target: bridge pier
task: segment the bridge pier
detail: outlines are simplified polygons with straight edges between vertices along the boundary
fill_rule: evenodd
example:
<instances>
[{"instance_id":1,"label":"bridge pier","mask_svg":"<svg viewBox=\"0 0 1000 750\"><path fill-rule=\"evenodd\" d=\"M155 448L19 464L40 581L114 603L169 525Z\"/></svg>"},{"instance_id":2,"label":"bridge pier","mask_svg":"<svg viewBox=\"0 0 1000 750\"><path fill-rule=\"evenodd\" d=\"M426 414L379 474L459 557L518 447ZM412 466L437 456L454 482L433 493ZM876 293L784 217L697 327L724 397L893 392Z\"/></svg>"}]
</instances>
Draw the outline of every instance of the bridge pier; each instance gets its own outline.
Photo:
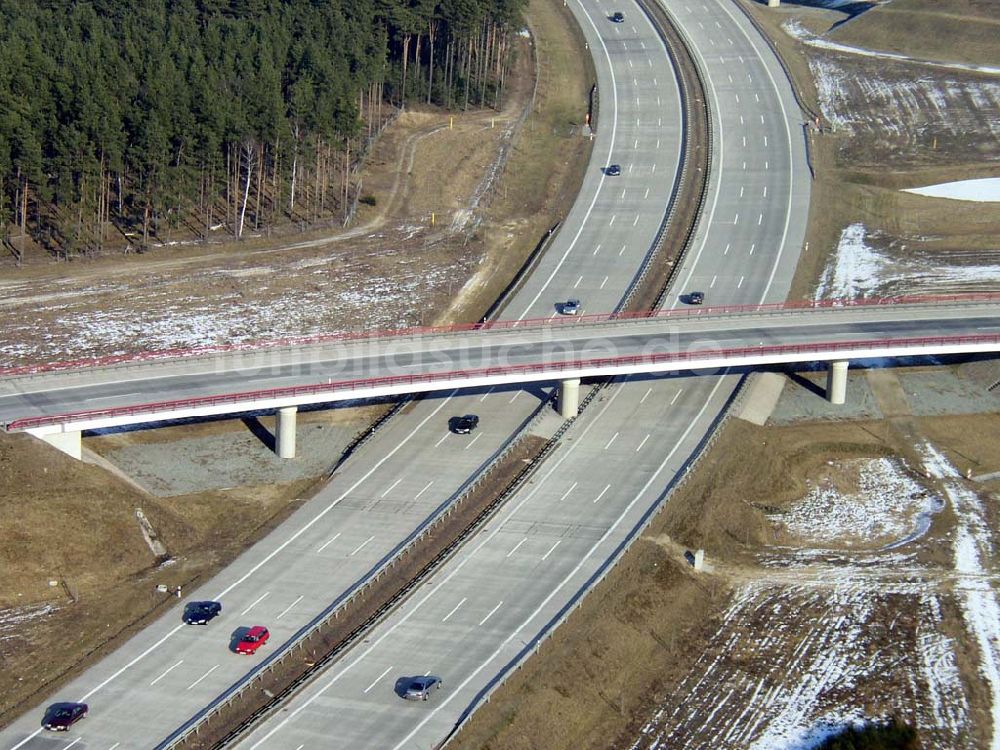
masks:
<instances>
[{"instance_id":1,"label":"bridge pier","mask_svg":"<svg viewBox=\"0 0 1000 750\"><path fill-rule=\"evenodd\" d=\"M77 460L82 460L82 431L56 432L42 432L28 429L27 432L51 445L67 455Z\"/></svg>"},{"instance_id":2,"label":"bridge pier","mask_svg":"<svg viewBox=\"0 0 1000 750\"><path fill-rule=\"evenodd\" d=\"M839 405L843 405L846 400L847 372L848 374L849 361L845 360L831 361L829 365L827 383L827 395L828 399L832 404Z\"/></svg>"},{"instance_id":3,"label":"bridge pier","mask_svg":"<svg viewBox=\"0 0 1000 750\"><path fill-rule=\"evenodd\" d=\"M579 409L579 402L580 378L571 379L560 381L557 401L560 415L564 418L568 419L577 416Z\"/></svg>"},{"instance_id":4,"label":"bridge pier","mask_svg":"<svg viewBox=\"0 0 1000 750\"><path fill-rule=\"evenodd\" d=\"M277 455L281 458L294 458L296 454L296 435L297 407L278 408L276 415L275 446Z\"/></svg>"},{"instance_id":5,"label":"bridge pier","mask_svg":"<svg viewBox=\"0 0 1000 750\"><path fill-rule=\"evenodd\" d=\"M780 0L768 0L767 6L773 8L780 7Z\"/></svg>"}]
</instances>

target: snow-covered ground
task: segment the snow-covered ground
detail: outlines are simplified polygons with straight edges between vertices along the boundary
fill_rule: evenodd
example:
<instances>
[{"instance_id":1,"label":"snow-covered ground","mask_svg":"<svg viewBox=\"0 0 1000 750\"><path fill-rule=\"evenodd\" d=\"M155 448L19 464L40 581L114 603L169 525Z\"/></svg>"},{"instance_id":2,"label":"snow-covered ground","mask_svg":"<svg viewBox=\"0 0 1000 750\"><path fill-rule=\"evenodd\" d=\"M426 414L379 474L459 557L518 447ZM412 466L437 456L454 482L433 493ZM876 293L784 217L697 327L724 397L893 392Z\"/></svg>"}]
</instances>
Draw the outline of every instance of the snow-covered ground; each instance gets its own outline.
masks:
<instances>
[{"instance_id":1,"label":"snow-covered ground","mask_svg":"<svg viewBox=\"0 0 1000 750\"><path fill-rule=\"evenodd\" d=\"M775 547L760 558L761 568L739 573L740 585L717 630L678 688L671 691L632 744L632 750L810 750L844 728L894 717L917 728L924 748L979 748L977 737L993 732L989 747L1000 750L1000 653L995 635L1000 631L1000 608L990 584L992 544L981 501L955 468L930 444L918 447L925 479L917 479L899 459L879 458L830 464L829 481L813 487L791 511L780 516L783 525L826 543L838 536L847 541L867 535L887 537L907 533L915 509L925 507L941 487L958 521L952 538L954 569L919 562L914 551L835 552L830 550ZM979 672L992 698L993 727L973 727L967 674L960 673L960 659L979 658ZM838 494L835 483L848 489ZM838 478L836 468L848 470Z\"/></svg>"},{"instance_id":2,"label":"snow-covered ground","mask_svg":"<svg viewBox=\"0 0 1000 750\"><path fill-rule=\"evenodd\" d=\"M870 233L863 223L853 223L843 230L835 253L824 273L815 293L815 299L850 299L891 296L903 294L936 294L993 288L1000 284L1000 264L981 264L981 256L966 258L957 253L948 254L947 258L956 261L951 265L939 254L933 255L907 250L907 246L889 241L882 235ZM880 240L887 247L877 248L873 243Z\"/></svg>"},{"instance_id":3,"label":"snow-covered ground","mask_svg":"<svg viewBox=\"0 0 1000 750\"><path fill-rule=\"evenodd\" d=\"M943 183L908 189L904 191L930 197L934 197L977 202L1000 202L1000 178L984 178Z\"/></svg>"},{"instance_id":4,"label":"snow-covered ground","mask_svg":"<svg viewBox=\"0 0 1000 750\"><path fill-rule=\"evenodd\" d=\"M937 505L933 496L909 474L905 465L899 459L885 457L872 459L858 459L829 463L841 479L847 474L857 485L853 492L839 491L830 477L825 477L811 487L807 495L787 512L771 516L777 525L804 541L819 544L837 543L849 546L871 547L889 543L902 537L912 537L922 515L932 512Z\"/></svg>"}]
</instances>

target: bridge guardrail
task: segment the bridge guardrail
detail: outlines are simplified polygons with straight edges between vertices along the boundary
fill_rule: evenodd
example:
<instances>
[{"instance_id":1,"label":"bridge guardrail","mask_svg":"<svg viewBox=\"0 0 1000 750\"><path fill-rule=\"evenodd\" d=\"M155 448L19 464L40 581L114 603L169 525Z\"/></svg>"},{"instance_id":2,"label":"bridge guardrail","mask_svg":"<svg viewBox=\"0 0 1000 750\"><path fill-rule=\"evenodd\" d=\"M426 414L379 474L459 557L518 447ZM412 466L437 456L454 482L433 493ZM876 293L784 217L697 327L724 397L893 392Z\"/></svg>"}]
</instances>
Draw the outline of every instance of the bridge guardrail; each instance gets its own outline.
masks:
<instances>
[{"instance_id":1,"label":"bridge guardrail","mask_svg":"<svg viewBox=\"0 0 1000 750\"><path fill-rule=\"evenodd\" d=\"M948 304L1000 303L1000 293L968 293L947 295L914 295L894 297L841 300L799 301L776 303L728 305L545 318L395 329L371 332L349 332L279 339L263 342L180 349L170 349L144 353L92 358L45 364L0 368L0 377L14 377L31 376L63 371L110 368L118 366L141 365L162 361L178 361L243 352L250 353L280 349L289 349L319 344L389 338L420 337L467 332L509 331L514 329L574 326L613 322L629 322L642 320L687 319L703 317L784 313L795 314L818 310L857 309L902 305L915 306L934 306Z\"/></svg>"},{"instance_id":2,"label":"bridge guardrail","mask_svg":"<svg viewBox=\"0 0 1000 750\"><path fill-rule=\"evenodd\" d=\"M484 378L526 375L541 375L526 380L557 380L563 377L599 377L602 370L618 367L654 365L678 365L681 370L686 363L696 369L707 359L737 359L743 357L777 357L785 355L847 353L872 350L942 346L968 346L1000 342L1000 334L965 335L893 338L790 344L764 344L756 346L721 348L707 348L682 352L671 352L512 365L439 372L374 377L310 385L287 387L149 403L133 406L99 409L18 419L7 424L7 430L21 430L74 421L82 421L211 407L226 404L242 404L324 394L331 395L385 387L428 384L446 388L460 387L461 382Z\"/></svg>"}]
</instances>

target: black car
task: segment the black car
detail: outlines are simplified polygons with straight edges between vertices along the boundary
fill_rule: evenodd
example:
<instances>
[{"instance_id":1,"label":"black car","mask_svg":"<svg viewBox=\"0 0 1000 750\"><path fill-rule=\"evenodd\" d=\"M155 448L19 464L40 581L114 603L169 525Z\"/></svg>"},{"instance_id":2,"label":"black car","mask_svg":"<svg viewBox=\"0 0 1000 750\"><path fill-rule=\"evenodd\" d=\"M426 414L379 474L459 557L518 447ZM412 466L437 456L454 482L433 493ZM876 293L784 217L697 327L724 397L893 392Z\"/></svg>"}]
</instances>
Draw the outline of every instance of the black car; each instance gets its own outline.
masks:
<instances>
[{"instance_id":1,"label":"black car","mask_svg":"<svg viewBox=\"0 0 1000 750\"><path fill-rule=\"evenodd\" d=\"M614 14L610 16L610 20L615 23L620 23L624 22L625 18L623 13L619 12L615 12Z\"/></svg>"},{"instance_id":2,"label":"black car","mask_svg":"<svg viewBox=\"0 0 1000 750\"><path fill-rule=\"evenodd\" d=\"M611 164L606 168L605 173L608 176L621 176L621 166L617 164Z\"/></svg>"},{"instance_id":3,"label":"black car","mask_svg":"<svg viewBox=\"0 0 1000 750\"><path fill-rule=\"evenodd\" d=\"M431 690L441 688L441 678L431 675L419 676L412 679L406 689L404 696L407 700L428 700L428 696Z\"/></svg>"},{"instance_id":4,"label":"black car","mask_svg":"<svg viewBox=\"0 0 1000 750\"><path fill-rule=\"evenodd\" d=\"M53 731L66 731L74 724L87 716L88 710L87 703L64 702L50 705L46 711L42 723L42 728Z\"/></svg>"},{"instance_id":5,"label":"black car","mask_svg":"<svg viewBox=\"0 0 1000 750\"><path fill-rule=\"evenodd\" d=\"M221 613L222 609L221 603L216 601L196 601L188 603L185 607L183 617L183 621L188 624L195 625L202 625L206 624Z\"/></svg>"},{"instance_id":6,"label":"black car","mask_svg":"<svg viewBox=\"0 0 1000 750\"><path fill-rule=\"evenodd\" d=\"M694 305L699 305L703 304L705 297L704 293L700 291L692 291L687 296L687 300L689 304Z\"/></svg>"},{"instance_id":7,"label":"black car","mask_svg":"<svg viewBox=\"0 0 1000 750\"><path fill-rule=\"evenodd\" d=\"M456 434L468 434L478 427L479 421L479 416L470 414L458 417L451 418L449 426L452 432Z\"/></svg>"}]
</instances>

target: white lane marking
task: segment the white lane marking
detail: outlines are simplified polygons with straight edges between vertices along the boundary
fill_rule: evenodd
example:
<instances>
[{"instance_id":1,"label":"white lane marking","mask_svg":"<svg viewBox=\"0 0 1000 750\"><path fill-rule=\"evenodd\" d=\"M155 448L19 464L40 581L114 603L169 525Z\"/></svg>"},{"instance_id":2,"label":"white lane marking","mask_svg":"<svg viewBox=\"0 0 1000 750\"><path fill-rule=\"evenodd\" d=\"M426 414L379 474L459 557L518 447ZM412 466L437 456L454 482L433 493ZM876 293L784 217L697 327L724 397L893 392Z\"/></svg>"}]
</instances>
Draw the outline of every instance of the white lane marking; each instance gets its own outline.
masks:
<instances>
[{"instance_id":1,"label":"white lane marking","mask_svg":"<svg viewBox=\"0 0 1000 750\"><path fill-rule=\"evenodd\" d=\"M622 201L625 197L626 193L626 188L623 188L622 191L620 198Z\"/></svg>"},{"instance_id":2,"label":"white lane marking","mask_svg":"<svg viewBox=\"0 0 1000 750\"><path fill-rule=\"evenodd\" d=\"M451 433L445 432L443 436L435 443L434 447L436 448L440 446L449 435Z\"/></svg>"},{"instance_id":3,"label":"white lane marking","mask_svg":"<svg viewBox=\"0 0 1000 750\"><path fill-rule=\"evenodd\" d=\"M739 220L739 213L736 213L733 224L736 225L738 224Z\"/></svg>"},{"instance_id":4,"label":"white lane marking","mask_svg":"<svg viewBox=\"0 0 1000 750\"><path fill-rule=\"evenodd\" d=\"M759 94L755 92L754 96L757 103L761 102L760 101ZM761 115L761 124L764 124L764 117L765 116Z\"/></svg>"},{"instance_id":5,"label":"white lane marking","mask_svg":"<svg viewBox=\"0 0 1000 750\"><path fill-rule=\"evenodd\" d=\"M750 248L749 255L751 255L752 256L755 250L755 243L752 243Z\"/></svg>"},{"instance_id":6,"label":"white lane marking","mask_svg":"<svg viewBox=\"0 0 1000 750\"><path fill-rule=\"evenodd\" d=\"M429 489L434 482L431 480L419 492L415 495L413 499L416 500L425 493L427 489Z\"/></svg>"},{"instance_id":7,"label":"white lane marking","mask_svg":"<svg viewBox=\"0 0 1000 750\"><path fill-rule=\"evenodd\" d=\"M480 399L479 399L482 403L493 390L494 386L490 386Z\"/></svg>"},{"instance_id":8,"label":"white lane marking","mask_svg":"<svg viewBox=\"0 0 1000 750\"><path fill-rule=\"evenodd\" d=\"M393 667L391 666L383 671L362 693L367 694L370 690L374 688L376 684L380 681L390 672Z\"/></svg>"},{"instance_id":9,"label":"white lane marking","mask_svg":"<svg viewBox=\"0 0 1000 750\"><path fill-rule=\"evenodd\" d=\"M168 674L183 663L183 660L181 660L176 663L167 669L161 674L151 682L149 683L151 687L156 684Z\"/></svg>"},{"instance_id":10,"label":"white lane marking","mask_svg":"<svg viewBox=\"0 0 1000 750\"><path fill-rule=\"evenodd\" d=\"M703 29L705 28L703 23L700 21L697 22L700 28Z\"/></svg>"},{"instance_id":11,"label":"white lane marking","mask_svg":"<svg viewBox=\"0 0 1000 750\"><path fill-rule=\"evenodd\" d=\"M574 289L578 288L583 279L583 276L581 276L577 279L576 283L573 286Z\"/></svg>"},{"instance_id":12,"label":"white lane marking","mask_svg":"<svg viewBox=\"0 0 1000 750\"><path fill-rule=\"evenodd\" d=\"M721 29L722 27L718 20L716 20L715 23L717 27Z\"/></svg>"},{"instance_id":13,"label":"white lane marking","mask_svg":"<svg viewBox=\"0 0 1000 750\"><path fill-rule=\"evenodd\" d=\"M328 505L295 533L242 576L212 598L219 600L249 578L254 573L266 564L300 536L338 504L374 473L397 452L431 419L452 399L457 391L452 391L450 395L445 399L401 441L348 489ZM85 702L91 697L159 647L171 637L187 626L180 623L153 644L82 696L78 702ZM17 750L42 732L38 729L10 749Z\"/></svg>"},{"instance_id":14,"label":"white lane marking","mask_svg":"<svg viewBox=\"0 0 1000 750\"><path fill-rule=\"evenodd\" d=\"M643 41L640 41L640 45L641 49L645 50L645 45Z\"/></svg>"},{"instance_id":15,"label":"white lane marking","mask_svg":"<svg viewBox=\"0 0 1000 750\"><path fill-rule=\"evenodd\" d=\"M412 739L430 720L434 719L439 711L446 708L456 696L508 647L511 641L521 633L579 572L590 560L591 555L614 533L630 511L658 477L699 421L724 380L720 378L710 393L701 409L647 482L636 494L619 516L592 546L588 552L545 598L523 622L520 627L513 629L504 641L443 700L428 713L392 750L400 750L409 746ZM294 713L284 720L282 724L251 748L253 750L271 736L275 731L294 717ZM305 708L323 692L324 688L308 700L296 712ZM341 675L337 675L325 687L332 685ZM389 632L397 627L405 622L405 616ZM568 456L573 452L571 447L564 456ZM373 644L368 651L373 650L377 644ZM430 593L417 606L425 602ZM438 585L440 586L447 582L447 578ZM448 578L456 574L456 569ZM386 633L382 638L387 637L390 633Z\"/></svg>"},{"instance_id":16,"label":"white lane marking","mask_svg":"<svg viewBox=\"0 0 1000 750\"><path fill-rule=\"evenodd\" d=\"M637 448L635 452L639 452L644 446L650 437L652 435L648 434L647 434L640 443Z\"/></svg>"},{"instance_id":17,"label":"white lane marking","mask_svg":"<svg viewBox=\"0 0 1000 750\"><path fill-rule=\"evenodd\" d=\"M683 391L683 388L680 388L670 402L669 406L670 405L673 405L677 400Z\"/></svg>"},{"instance_id":18,"label":"white lane marking","mask_svg":"<svg viewBox=\"0 0 1000 750\"><path fill-rule=\"evenodd\" d=\"M711 282L709 286L710 288L714 288L715 284L717 280L717 275L713 275L712 281Z\"/></svg>"},{"instance_id":19,"label":"white lane marking","mask_svg":"<svg viewBox=\"0 0 1000 750\"><path fill-rule=\"evenodd\" d=\"M519 396L520 392L521 391L515 391L514 395L509 399L508 404L513 403L515 399Z\"/></svg>"},{"instance_id":20,"label":"white lane marking","mask_svg":"<svg viewBox=\"0 0 1000 750\"><path fill-rule=\"evenodd\" d=\"M522 545L527 541L527 536L520 541L506 554L506 558L510 558L516 551Z\"/></svg>"},{"instance_id":21,"label":"white lane marking","mask_svg":"<svg viewBox=\"0 0 1000 750\"><path fill-rule=\"evenodd\" d=\"M608 276L605 276L600 286L600 290L604 288L609 278Z\"/></svg>"},{"instance_id":22,"label":"white lane marking","mask_svg":"<svg viewBox=\"0 0 1000 750\"><path fill-rule=\"evenodd\" d=\"M759 227L762 223L763 215L761 212L759 215L758 221L758 225Z\"/></svg>"},{"instance_id":23,"label":"white lane marking","mask_svg":"<svg viewBox=\"0 0 1000 750\"><path fill-rule=\"evenodd\" d=\"M733 40L731 38L727 38L727 40L730 46L733 46L734 44Z\"/></svg>"},{"instance_id":24,"label":"white lane marking","mask_svg":"<svg viewBox=\"0 0 1000 750\"><path fill-rule=\"evenodd\" d=\"M376 537L372 535L363 542L351 552L349 556L354 556L360 551Z\"/></svg>"},{"instance_id":25,"label":"white lane marking","mask_svg":"<svg viewBox=\"0 0 1000 750\"><path fill-rule=\"evenodd\" d=\"M763 186L763 197L766 198L767 196L767 185Z\"/></svg>"},{"instance_id":26,"label":"white lane marking","mask_svg":"<svg viewBox=\"0 0 1000 750\"><path fill-rule=\"evenodd\" d=\"M218 668L221 666L217 664L209 669L200 677L188 686L185 690L191 690Z\"/></svg>"},{"instance_id":27,"label":"white lane marking","mask_svg":"<svg viewBox=\"0 0 1000 750\"><path fill-rule=\"evenodd\" d=\"M735 95L736 103L738 104L740 103L740 99L738 94Z\"/></svg>"},{"instance_id":28,"label":"white lane marking","mask_svg":"<svg viewBox=\"0 0 1000 750\"><path fill-rule=\"evenodd\" d=\"M730 243L727 243L726 247L723 254L726 255L727 255L730 249Z\"/></svg>"},{"instance_id":29,"label":"white lane marking","mask_svg":"<svg viewBox=\"0 0 1000 750\"><path fill-rule=\"evenodd\" d=\"M382 493L381 498L385 498L402 480L402 477L400 477Z\"/></svg>"},{"instance_id":30,"label":"white lane marking","mask_svg":"<svg viewBox=\"0 0 1000 750\"><path fill-rule=\"evenodd\" d=\"M478 624L480 626L484 625L488 621L492 615L496 613L503 603L502 599Z\"/></svg>"},{"instance_id":31,"label":"white lane marking","mask_svg":"<svg viewBox=\"0 0 1000 750\"><path fill-rule=\"evenodd\" d=\"M648 199L649 193L650 188L648 186L645 190L644 195L644 199Z\"/></svg>"},{"instance_id":32,"label":"white lane marking","mask_svg":"<svg viewBox=\"0 0 1000 750\"><path fill-rule=\"evenodd\" d=\"M647 58L648 67L652 68L653 66L653 64L651 58Z\"/></svg>"},{"instance_id":33,"label":"white lane marking","mask_svg":"<svg viewBox=\"0 0 1000 750\"><path fill-rule=\"evenodd\" d=\"M630 164L629 167L629 174L631 174L633 170L633 164ZM637 103L638 105L638 102Z\"/></svg>"},{"instance_id":34,"label":"white lane marking","mask_svg":"<svg viewBox=\"0 0 1000 750\"><path fill-rule=\"evenodd\" d=\"M558 547L562 540L557 540L546 553L542 556L541 561L545 561L556 548Z\"/></svg>"},{"instance_id":35,"label":"white lane marking","mask_svg":"<svg viewBox=\"0 0 1000 750\"><path fill-rule=\"evenodd\" d=\"M740 198L743 198L744 194L744 186L741 185L740 190Z\"/></svg>"},{"instance_id":36,"label":"white lane marking","mask_svg":"<svg viewBox=\"0 0 1000 750\"><path fill-rule=\"evenodd\" d=\"M745 160L742 164L742 167L744 171L745 171L747 167L747 163Z\"/></svg>"},{"instance_id":37,"label":"white lane marking","mask_svg":"<svg viewBox=\"0 0 1000 750\"><path fill-rule=\"evenodd\" d=\"M652 387L649 387L648 389L642 398L639 403L642 404L651 393L652 391Z\"/></svg>"},{"instance_id":38,"label":"white lane marking","mask_svg":"<svg viewBox=\"0 0 1000 750\"><path fill-rule=\"evenodd\" d=\"M578 482L574 481L572 485L564 492L557 502L562 502L577 486Z\"/></svg>"},{"instance_id":39,"label":"white lane marking","mask_svg":"<svg viewBox=\"0 0 1000 750\"><path fill-rule=\"evenodd\" d=\"M121 743L119 742L117 742L109 748L107 749L110 750L114 750L118 747L119 747Z\"/></svg>"},{"instance_id":40,"label":"white lane marking","mask_svg":"<svg viewBox=\"0 0 1000 750\"><path fill-rule=\"evenodd\" d=\"M743 136L742 137L742 144L744 148L747 146L747 140L745 135Z\"/></svg>"},{"instance_id":41,"label":"white lane marking","mask_svg":"<svg viewBox=\"0 0 1000 750\"><path fill-rule=\"evenodd\" d=\"M479 433L468 443L466 445L463 450L467 450L472 447L475 443L482 435L484 433Z\"/></svg>"},{"instance_id":42,"label":"white lane marking","mask_svg":"<svg viewBox=\"0 0 1000 750\"><path fill-rule=\"evenodd\" d=\"M633 226L636 226L639 219L639 217L637 214L633 222Z\"/></svg>"},{"instance_id":43,"label":"white lane marking","mask_svg":"<svg viewBox=\"0 0 1000 750\"><path fill-rule=\"evenodd\" d=\"M764 142L764 147L767 147L768 145L768 139L766 135L765 134L763 138Z\"/></svg>"},{"instance_id":44,"label":"white lane marking","mask_svg":"<svg viewBox=\"0 0 1000 750\"><path fill-rule=\"evenodd\" d=\"M769 163L766 159L764 163L764 168L765 170L769 169Z\"/></svg>"},{"instance_id":45,"label":"white lane marking","mask_svg":"<svg viewBox=\"0 0 1000 750\"><path fill-rule=\"evenodd\" d=\"M623 244L618 254L620 257L624 253L627 247L627 244Z\"/></svg>"},{"instance_id":46,"label":"white lane marking","mask_svg":"<svg viewBox=\"0 0 1000 750\"><path fill-rule=\"evenodd\" d=\"M442 620L442 622L447 622L450 617L457 612L460 607L467 601L467 597L463 597L459 602Z\"/></svg>"},{"instance_id":47,"label":"white lane marking","mask_svg":"<svg viewBox=\"0 0 1000 750\"><path fill-rule=\"evenodd\" d=\"M276 619L280 619L290 611L297 604L304 598L304 595L300 595L296 600L292 602L289 606L278 615Z\"/></svg>"},{"instance_id":48,"label":"white lane marking","mask_svg":"<svg viewBox=\"0 0 1000 750\"><path fill-rule=\"evenodd\" d=\"M596 190L576 232L565 251L535 296L527 305L518 319L522 319L527 316L543 294L547 292L549 286L578 242L583 233L587 229L590 216L600 195L600 189L607 177L602 174ZM612 125L610 140L604 163L608 163L615 145L618 122L618 95L616 78L609 50L598 27L592 18L586 17L601 46L611 78L611 105L610 118ZM621 33L616 25L615 29L616 33ZM678 110L677 117L681 117Z\"/></svg>"},{"instance_id":49,"label":"white lane marking","mask_svg":"<svg viewBox=\"0 0 1000 750\"><path fill-rule=\"evenodd\" d=\"M605 446L603 450L607 450L615 441L618 437L620 432L616 432L611 438Z\"/></svg>"},{"instance_id":50,"label":"white lane marking","mask_svg":"<svg viewBox=\"0 0 1000 750\"><path fill-rule=\"evenodd\" d=\"M592 502L596 504L600 500L601 500L610 488L612 484L608 484L601 492Z\"/></svg>"},{"instance_id":51,"label":"white lane marking","mask_svg":"<svg viewBox=\"0 0 1000 750\"><path fill-rule=\"evenodd\" d=\"M730 84L734 83L733 82L732 76L729 74L727 74L727 77ZM741 119L742 121L742 116Z\"/></svg>"},{"instance_id":52,"label":"white lane marking","mask_svg":"<svg viewBox=\"0 0 1000 750\"><path fill-rule=\"evenodd\" d=\"M631 58L628 61L630 69L631 68L633 68L633 62Z\"/></svg>"},{"instance_id":53,"label":"white lane marking","mask_svg":"<svg viewBox=\"0 0 1000 750\"><path fill-rule=\"evenodd\" d=\"M716 42L715 42L714 38L709 38L709 42L712 46L716 46Z\"/></svg>"},{"instance_id":54,"label":"white lane marking","mask_svg":"<svg viewBox=\"0 0 1000 750\"><path fill-rule=\"evenodd\" d=\"M652 166L651 173L651 174L655 174L656 166L655 162Z\"/></svg>"},{"instance_id":55,"label":"white lane marking","mask_svg":"<svg viewBox=\"0 0 1000 750\"><path fill-rule=\"evenodd\" d=\"M67 750L82 741L83 737L82 736L77 738L63 748L63 750Z\"/></svg>"},{"instance_id":56,"label":"white lane marking","mask_svg":"<svg viewBox=\"0 0 1000 750\"><path fill-rule=\"evenodd\" d=\"M741 276L738 283L737 287L738 289L741 288L743 282L745 277L743 276Z\"/></svg>"},{"instance_id":57,"label":"white lane marking","mask_svg":"<svg viewBox=\"0 0 1000 750\"><path fill-rule=\"evenodd\" d=\"M334 542L342 534L339 532L332 537L317 549L317 553L321 552L328 546Z\"/></svg>"},{"instance_id":58,"label":"white lane marking","mask_svg":"<svg viewBox=\"0 0 1000 750\"><path fill-rule=\"evenodd\" d=\"M597 255L600 250L602 246L600 243L594 248L593 255Z\"/></svg>"},{"instance_id":59,"label":"white lane marking","mask_svg":"<svg viewBox=\"0 0 1000 750\"><path fill-rule=\"evenodd\" d=\"M296 750L303 750L304 746L305 747L304 743L297 746Z\"/></svg>"},{"instance_id":60,"label":"white lane marking","mask_svg":"<svg viewBox=\"0 0 1000 750\"><path fill-rule=\"evenodd\" d=\"M616 218L616 215L613 215L610 220L609 222L609 226L613 226L614 223ZM595 253L593 254L596 254L596 250Z\"/></svg>"},{"instance_id":61,"label":"white lane marking","mask_svg":"<svg viewBox=\"0 0 1000 750\"><path fill-rule=\"evenodd\" d=\"M269 596L269 592L266 592L253 602L244 610L240 614L241 616L246 614L255 606L268 596Z\"/></svg>"}]
</instances>

